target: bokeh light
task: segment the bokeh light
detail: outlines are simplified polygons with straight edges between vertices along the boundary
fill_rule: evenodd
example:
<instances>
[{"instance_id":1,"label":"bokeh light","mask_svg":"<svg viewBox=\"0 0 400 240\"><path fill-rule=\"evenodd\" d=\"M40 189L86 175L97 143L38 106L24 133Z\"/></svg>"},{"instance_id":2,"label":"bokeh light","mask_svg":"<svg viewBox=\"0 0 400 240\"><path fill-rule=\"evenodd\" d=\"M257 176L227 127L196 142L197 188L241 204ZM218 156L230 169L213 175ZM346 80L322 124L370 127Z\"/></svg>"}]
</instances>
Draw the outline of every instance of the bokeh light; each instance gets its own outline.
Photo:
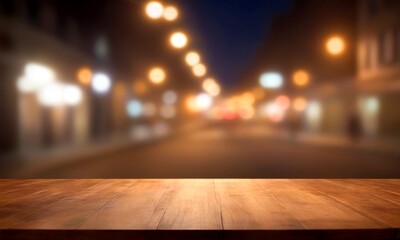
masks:
<instances>
[{"instance_id":1,"label":"bokeh light","mask_svg":"<svg viewBox=\"0 0 400 240\"><path fill-rule=\"evenodd\" d=\"M93 75L93 73L91 69L86 67L82 67L84 68L79 69L77 73L77 78L79 82L83 85L89 85L91 83Z\"/></svg>"},{"instance_id":2,"label":"bokeh light","mask_svg":"<svg viewBox=\"0 0 400 240\"><path fill-rule=\"evenodd\" d=\"M64 94L64 89L62 85L58 83L54 83L43 87L38 91L38 95L37 95L39 103L43 106L50 107L60 106L60 105L64 104L64 99L65 101Z\"/></svg>"},{"instance_id":3,"label":"bokeh light","mask_svg":"<svg viewBox=\"0 0 400 240\"><path fill-rule=\"evenodd\" d=\"M47 85L51 84L55 82L55 73L49 68L42 65L33 63L30 63L25 66L24 74L25 75L18 79L17 83L17 87L20 92L27 93L31 93L39 90L43 87Z\"/></svg>"},{"instance_id":4,"label":"bokeh light","mask_svg":"<svg viewBox=\"0 0 400 240\"><path fill-rule=\"evenodd\" d=\"M187 53L185 57L185 60L188 65L193 67L194 66L200 63L201 59L200 55L196 52L192 52L194 51Z\"/></svg>"},{"instance_id":5,"label":"bokeh light","mask_svg":"<svg viewBox=\"0 0 400 240\"><path fill-rule=\"evenodd\" d=\"M221 91L221 89L217 82L213 79L211 78L207 78L209 79L204 80L202 86L204 90L205 91L212 96L215 97L219 95Z\"/></svg>"},{"instance_id":6,"label":"bokeh light","mask_svg":"<svg viewBox=\"0 0 400 240\"><path fill-rule=\"evenodd\" d=\"M290 107L291 102L289 98L290 97L284 96L286 95L282 95L278 97L277 96L275 103L276 101L276 103L281 109L286 110Z\"/></svg>"},{"instance_id":7,"label":"bokeh light","mask_svg":"<svg viewBox=\"0 0 400 240\"><path fill-rule=\"evenodd\" d=\"M205 65L201 64L198 64L194 66L192 70L193 70L193 74L198 77L202 77L205 76L206 72L207 74L207 67L206 69Z\"/></svg>"},{"instance_id":8,"label":"bokeh light","mask_svg":"<svg viewBox=\"0 0 400 240\"><path fill-rule=\"evenodd\" d=\"M265 106L265 108L266 114L269 119L273 122L280 122L284 119L285 115L284 110L279 107L276 103L270 103Z\"/></svg>"},{"instance_id":9,"label":"bokeh light","mask_svg":"<svg viewBox=\"0 0 400 240\"><path fill-rule=\"evenodd\" d=\"M310 75L307 71L303 70L297 70L293 75L293 82L296 86L300 87L304 87L308 85L309 85L310 81Z\"/></svg>"},{"instance_id":10,"label":"bokeh light","mask_svg":"<svg viewBox=\"0 0 400 240\"><path fill-rule=\"evenodd\" d=\"M190 95L192 96L188 96L185 101L186 108L187 108L189 112L195 112L197 111L196 98L197 97Z\"/></svg>"},{"instance_id":11,"label":"bokeh light","mask_svg":"<svg viewBox=\"0 0 400 240\"><path fill-rule=\"evenodd\" d=\"M177 8L172 6L167 6L164 10L164 15L163 13L164 19L166 19L168 21L175 21L178 17L179 13Z\"/></svg>"},{"instance_id":12,"label":"bokeh light","mask_svg":"<svg viewBox=\"0 0 400 240\"><path fill-rule=\"evenodd\" d=\"M278 89L282 87L283 85L283 78L281 74L274 72L269 72L262 74L260 78L260 84L263 88L270 89Z\"/></svg>"},{"instance_id":13,"label":"bokeh light","mask_svg":"<svg viewBox=\"0 0 400 240\"><path fill-rule=\"evenodd\" d=\"M146 6L145 10L148 17L152 19L158 19L162 17L164 13L164 8L162 4L160 2L156 1L150 1Z\"/></svg>"},{"instance_id":14,"label":"bokeh light","mask_svg":"<svg viewBox=\"0 0 400 240\"><path fill-rule=\"evenodd\" d=\"M165 72L162 68L156 67L154 68L153 68L149 71L149 75L148 76L151 82L157 85L160 84L161 84L165 81L166 77L166 73Z\"/></svg>"},{"instance_id":15,"label":"bokeh light","mask_svg":"<svg viewBox=\"0 0 400 240\"><path fill-rule=\"evenodd\" d=\"M241 99L241 103L244 105L253 105L255 102L255 97L251 92L247 92L243 94L242 93Z\"/></svg>"},{"instance_id":16,"label":"bokeh light","mask_svg":"<svg viewBox=\"0 0 400 240\"><path fill-rule=\"evenodd\" d=\"M64 85L64 103L70 106L75 106L79 104L82 100L82 94L83 96L81 89L77 86L70 84L68 85Z\"/></svg>"},{"instance_id":17,"label":"bokeh light","mask_svg":"<svg viewBox=\"0 0 400 240\"><path fill-rule=\"evenodd\" d=\"M163 94L163 102L168 105L171 105L176 103L178 98L177 93L175 91L169 90L167 91Z\"/></svg>"},{"instance_id":18,"label":"bokeh light","mask_svg":"<svg viewBox=\"0 0 400 240\"><path fill-rule=\"evenodd\" d=\"M196 96L196 103L197 109L202 111L205 110L209 109L212 105L213 104L213 100L211 96L210 95L205 93L201 93Z\"/></svg>"},{"instance_id":19,"label":"bokeh light","mask_svg":"<svg viewBox=\"0 0 400 240\"><path fill-rule=\"evenodd\" d=\"M185 33L181 32L174 32L170 37L170 42L173 47L179 49L186 47L188 43L188 38Z\"/></svg>"},{"instance_id":20,"label":"bokeh light","mask_svg":"<svg viewBox=\"0 0 400 240\"><path fill-rule=\"evenodd\" d=\"M103 73L97 73L95 74L94 74L92 82L92 87L95 92L102 94L107 93L111 88L111 80L109 76Z\"/></svg>"},{"instance_id":21,"label":"bokeh light","mask_svg":"<svg viewBox=\"0 0 400 240\"><path fill-rule=\"evenodd\" d=\"M142 116L143 112L143 107L140 101L136 100L132 100L127 103L127 112L129 117L134 118L138 118Z\"/></svg>"},{"instance_id":22,"label":"bokeh light","mask_svg":"<svg viewBox=\"0 0 400 240\"><path fill-rule=\"evenodd\" d=\"M326 48L329 54L336 56L341 54L344 52L346 45L344 40L343 39L343 38L335 36L328 39L326 43Z\"/></svg>"},{"instance_id":23,"label":"bokeh light","mask_svg":"<svg viewBox=\"0 0 400 240\"><path fill-rule=\"evenodd\" d=\"M298 97L294 99L293 103L293 107L295 110L300 112L305 110L307 107L307 100L305 98L301 97Z\"/></svg>"}]
</instances>

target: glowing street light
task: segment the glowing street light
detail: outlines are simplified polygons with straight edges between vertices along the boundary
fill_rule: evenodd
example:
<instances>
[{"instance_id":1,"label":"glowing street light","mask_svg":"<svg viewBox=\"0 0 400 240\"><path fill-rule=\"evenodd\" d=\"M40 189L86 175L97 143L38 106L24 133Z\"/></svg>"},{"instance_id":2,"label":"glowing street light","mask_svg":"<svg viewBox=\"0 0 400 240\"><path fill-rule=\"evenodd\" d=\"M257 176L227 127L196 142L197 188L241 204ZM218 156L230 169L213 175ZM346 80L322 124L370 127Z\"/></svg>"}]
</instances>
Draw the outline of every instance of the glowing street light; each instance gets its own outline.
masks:
<instances>
[{"instance_id":1,"label":"glowing street light","mask_svg":"<svg viewBox=\"0 0 400 240\"><path fill-rule=\"evenodd\" d=\"M283 78L281 74L274 72L269 72L262 74L260 78L260 84L263 88L270 89L278 89L282 87L283 85Z\"/></svg>"},{"instance_id":2,"label":"glowing street light","mask_svg":"<svg viewBox=\"0 0 400 240\"><path fill-rule=\"evenodd\" d=\"M214 79L209 78L205 80L204 81L202 85L202 86L204 90L205 91L209 94L214 97L218 96L220 94L221 90L220 86L218 85Z\"/></svg>"},{"instance_id":3,"label":"glowing street light","mask_svg":"<svg viewBox=\"0 0 400 240\"><path fill-rule=\"evenodd\" d=\"M163 13L164 19L166 19L168 21L173 21L177 19L179 14L179 13L176 7L170 6L169 6L164 9L164 15Z\"/></svg>"},{"instance_id":4,"label":"glowing street light","mask_svg":"<svg viewBox=\"0 0 400 240\"><path fill-rule=\"evenodd\" d=\"M107 93L111 88L111 80L109 76L103 73L98 73L94 74L92 82L92 87L94 91L98 93L103 94Z\"/></svg>"},{"instance_id":5,"label":"glowing street light","mask_svg":"<svg viewBox=\"0 0 400 240\"><path fill-rule=\"evenodd\" d=\"M310 82L310 75L307 71L303 70L298 70L293 74L292 79L293 77L293 82L296 86L300 87L304 87L308 85Z\"/></svg>"},{"instance_id":6,"label":"glowing street light","mask_svg":"<svg viewBox=\"0 0 400 240\"><path fill-rule=\"evenodd\" d=\"M344 42L343 38L335 36L328 39L326 43L326 48L329 54L334 55L332 56L337 56L343 53L346 47L345 40Z\"/></svg>"},{"instance_id":7,"label":"glowing street light","mask_svg":"<svg viewBox=\"0 0 400 240\"><path fill-rule=\"evenodd\" d=\"M84 68L79 69L77 73L77 78L80 83L84 85L89 85L91 83L93 75L92 71L88 68L86 67L82 67Z\"/></svg>"},{"instance_id":8,"label":"glowing street light","mask_svg":"<svg viewBox=\"0 0 400 240\"><path fill-rule=\"evenodd\" d=\"M209 109L212 105L213 104L213 100L211 96L210 95L205 93L201 93L196 96L196 100L195 101L197 109L203 111Z\"/></svg>"},{"instance_id":9,"label":"glowing street light","mask_svg":"<svg viewBox=\"0 0 400 240\"><path fill-rule=\"evenodd\" d=\"M194 75L198 77L204 77L207 72L207 67L206 69L205 65L201 64L196 64L198 65L195 65L192 69Z\"/></svg>"},{"instance_id":10,"label":"glowing street light","mask_svg":"<svg viewBox=\"0 0 400 240\"><path fill-rule=\"evenodd\" d=\"M185 103L186 106L190 113L191 112L196 112L197 110L196 100L196 96L192 95L191 95L186 98Z\"/></svg>"},{"instance_id":11,"label":"glowing street light","mask_svg":"<svg viewBox=\"0 0 400 240\"><path fill-rule=\"evenodd\" d=\"M194 51L187 53L185 57L185 60L188 65L192 67L200 63L201 59L200 55L196 52L192 52Z\"/></svg>"},{"instance_id":12,"label":"glowing street light","mask_svg":"<svg viewBox=\"0 0 400 240\"><path fill-rule=\"evenodd\" d=\"M165 81L166 77L166 73L165 72L162 68L156 67L151 69L148 76L150 80L152 83L157 85L161 84Z\"/></svg>"},{"instance_id":13,"label":"glowing street light","mask_svg":"<svg viewBox=\"0 0 400 240\"><path fill-rule=\"evenodd\" d=\"M158 19L162 17L163 17L164 13L164 7L160 2L156 1L150 1L146 6L145 11L148 17L152 19Z\"/></svg>"},{"instance_id":14,"label":"glowing street light","mask_svg":"<svg viewBox=\"0 0 400 240\"><path fill-rule=\"evenodd\" d=\"M170 43L174 48L181 49L187 46L188 42L188 38L186 34L182 32L174 32L170 37Z\"/></svg>"}]
</instances>

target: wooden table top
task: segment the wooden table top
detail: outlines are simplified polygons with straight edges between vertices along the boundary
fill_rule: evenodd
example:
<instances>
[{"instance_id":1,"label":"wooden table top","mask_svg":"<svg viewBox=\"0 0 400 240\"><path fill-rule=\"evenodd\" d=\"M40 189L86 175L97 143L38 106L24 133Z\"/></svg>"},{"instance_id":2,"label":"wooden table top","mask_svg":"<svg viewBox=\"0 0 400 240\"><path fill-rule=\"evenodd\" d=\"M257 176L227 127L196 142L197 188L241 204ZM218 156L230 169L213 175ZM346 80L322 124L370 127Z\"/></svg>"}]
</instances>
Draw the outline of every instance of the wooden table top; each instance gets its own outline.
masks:
<instances>
[{"instance_id":1,"label":"wooden table top","mask_svg":"<svg viewBox=\"0 0 400 240\"><path fill-rule=\"evenodd\" d=\"M343 239L400 239L400 180L295 180L201 179L169 180L144 179L142 180L0 180L0 239Z\"/></svg>"}]
</instances>

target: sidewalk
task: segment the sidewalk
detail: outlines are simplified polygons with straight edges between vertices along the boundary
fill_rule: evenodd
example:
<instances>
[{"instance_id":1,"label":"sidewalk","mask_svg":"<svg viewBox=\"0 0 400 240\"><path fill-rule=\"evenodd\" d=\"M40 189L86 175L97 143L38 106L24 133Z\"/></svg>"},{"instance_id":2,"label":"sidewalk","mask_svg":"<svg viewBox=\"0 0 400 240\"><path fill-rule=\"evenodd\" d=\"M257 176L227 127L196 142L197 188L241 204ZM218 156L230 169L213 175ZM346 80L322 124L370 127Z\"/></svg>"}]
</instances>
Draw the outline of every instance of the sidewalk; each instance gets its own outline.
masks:
<instances>
[{"instance_id":1,"label":"sidewalk","mask_svg":"<svg viewBox=\"0 0 400 240\"><path fill-rule=\"evenodd\" d=\"M28 152L16 152L4 156L0 156L0 178L6 178L24 176L31 172L37 172L42 169L49 168L68 163L83 161L94 158L99 155L109 154L129 148L133 148L152 144L197 130L205 126L205 121L199 121L188 124L177 126L172 129L159 128L159 132L155 131L155 126L138 125L125 134L113 135L105 139L95 141L82 145L73 145L61 146L49 149L44 149Z\"/></svg>"},{"instance_id":2,"label":"sidewalk","mask_svg":"<svg viewBox=\"0 0 400 240\"><path fill-rule=\"evenodd\" d=\"M327 146L347 148L355 150L369 151L374 152L386 154L400 155L400 140L390 139L360 139L359 142L354 143L353 141L346 136L340 135L318 135L305 133L301 133L296 137L296 141L311 144L322 146Z\"/></svg>"},{"instance_id":3,"label":"sidewalk","mask_svg":"<svg viewBox=\"0 0 400 240\"><path fill-rule=\"evenodd\" d=\"M269 126L264 125L256 123L252 125L247 126L242 132L245 130L246 133L263 137L267 136L270 138L274 138L283 140L287 140L296 142L300 144L306 144L324 147L334 147L345 148L353 150L367 151L386 154L399 155L400 157L400 139L385 139L381 138L377 139L366 139L368 138L361 139L356 143L352 142L346 135L325 135L313 134L305 132L299 132L294 136L289 130L285 129L275 129Z\"/></svg>"}]
</instances>

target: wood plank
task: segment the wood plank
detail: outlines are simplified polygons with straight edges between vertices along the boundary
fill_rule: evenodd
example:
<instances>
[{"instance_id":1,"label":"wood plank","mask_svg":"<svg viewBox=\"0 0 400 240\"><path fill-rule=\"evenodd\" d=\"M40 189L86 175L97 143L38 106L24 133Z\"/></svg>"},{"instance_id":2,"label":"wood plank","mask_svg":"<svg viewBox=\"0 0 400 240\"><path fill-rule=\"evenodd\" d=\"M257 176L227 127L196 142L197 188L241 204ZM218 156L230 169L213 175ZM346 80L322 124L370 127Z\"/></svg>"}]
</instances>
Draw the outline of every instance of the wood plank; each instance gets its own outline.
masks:
<instances>
[{"instance_id":1,"label":"wood plank","mask_svg":"<svg viewBox=\"0 0 400 240\"><path fill-rule=\"evenodd\" d=\"M211 230L222 229L220 206L216 194L214 184L214 180L210 179L197 180L193 179L194 180L187 179L178 183L171 202L160 223L158 229L204 230L205 229Z\"/></svg>"},{"instance_id":2,"label":"wood plank","mask_svg":"<svg viewBox=\"0 0 400 240\"><path fill-rule=\"evenodd\" d=\"M316 191L328 196L336 201L346 205L371 218L373 218L391 227L398 228L400 227L400 205L391 201L389 201L379 197L368 191L358 190L354 188L348 188L343 181L335 180L322 180L317 183L309 180L292 182L295 185L301 184L309 189Z\"/></svg>"},{"instance_id":3,"label":"wood plank","mask_svg":"<svg viewBox=\"0 0 400 240\"><path fill-rule=\"evenodd\" d=\"M336 180L333 182L343 187L345 187L351 189L356 193L367 194L373 195L373 197L380 198L400 205L400 192L398 193L395 192L396 189L392 189L389 184L385 185L381 184L383 180L351 180L348 179L344 180Z\"/></svg>"},{"instance_id":4,"label":"wood plank","mask_svg":"<svg viewBox=\"0 0 400 240\"><path fill-rule=\"evenodd\" d=\"M41 209L30 216L25 218L13 226L11 227L14 229L75 229L79 227L79 225L101 208L124 189L133 184L137 180L102 180L97 184L86 189L76 191L66 198L49 205Z\"/></svg>"},{"instance_id":5,"label":"wood plank","mask_svg":"<svg viewBox=\"0 0 400 240\"><path fill-rule=\"evenodd\" d=\"M82 190L91 187L99 182L96 180L87 180L83 181L79 180L36 180L32 181L17 181L18 188L11 184L10 190L4 191L7 193L0 196L0 229L4 229L9 228L23 219L48 206L56 202L75 194L77 190Z\"/></svg>"},{"instance_id":6,"label":"wood plank","mask_svg":"<svg viewBox=\"0 0 400 240\"><path fill-rule=\"evenodd\" d=\"M300 222L308 229L365 229L384 228L388 226L363 215L353 209L330 198L321 194L311 191L303 190L296 185L290 180L253 180L271 194ZM320 186L320 180L313 180L314 186Z\"/></svg>"},{"instance_id":7,"label":"wood plank","mask_svg":"<svg viewBox=\"0 0 400 240\"><path fill-rule=\"evenodd\" d=\"M168 205L175 190L174 187L175 180L138 180L138 182L127 189L103 208L83 223L79 228L82 229L156 229Z\"/></svg>"},{"instance_id":8,"label":"wood plank","mask_svg":"<svg viewBox=\"0 0 400 240\"><path fill-rule=\"evenodd\" d=\"M175 180L0 180L0 239L42 240L51 239L61 240L66 239L84 240L93 238L106 240L123 239L188 239L188 237L195 239L278 239L282 240L303 239L341 239L400 240L400 226L396 224L400 216L398 198L399 180L248 180L244 179L228 180L195 179Z\"/></svg>"},{"instance_id":9,"label":"wood plank","mask_svg":"<svg viewBox=\"0 0 400 240\"><path fill-rule=\"evenodd\" d=\"M304 227L272 196L260 188L250 180L215 180L215 184L217 193L221 207L223 226L225 230L234 229L285 229L303 229Z\"/></svg>"}]
</instances>

